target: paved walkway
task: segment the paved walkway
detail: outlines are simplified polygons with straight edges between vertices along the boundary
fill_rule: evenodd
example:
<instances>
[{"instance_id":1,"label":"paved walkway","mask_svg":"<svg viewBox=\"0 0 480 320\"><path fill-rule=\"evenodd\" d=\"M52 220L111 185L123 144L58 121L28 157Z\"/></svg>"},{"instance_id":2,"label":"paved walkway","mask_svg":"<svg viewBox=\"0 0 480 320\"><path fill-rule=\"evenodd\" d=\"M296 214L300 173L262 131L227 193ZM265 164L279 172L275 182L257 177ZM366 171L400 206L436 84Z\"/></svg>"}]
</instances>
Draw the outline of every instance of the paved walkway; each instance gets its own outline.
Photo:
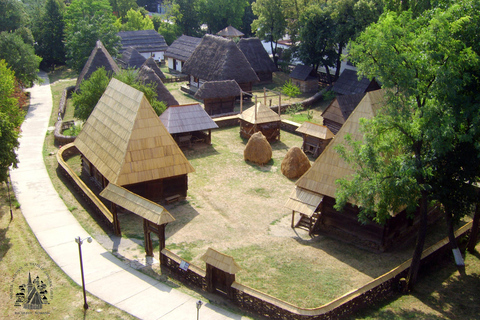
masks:
<instances>
[{"instance_id":1,"label":"paved walkway","mask_svg":"<svg viewBox=\"0 0 480 320\"><path fill-rule=\"evenodd\" d=\"M11 171L12 184L23 214L42 247L63 271L78 284L81 285L81 278L77 243L73 240L78 236L84 238L89 236L72 215L58 195L52 184L45 167L42 155L44 141L52 109L52 96L47 75L43 72L39 74L44 80L43 85L35 85L31 90L31 105L22 128L18 157L20 162L18 168ZM196 319L196 299L153 279L126 265L107 251L94 239L90 244L85 242L82 246L86 286L87 291L105 301L141 319L172 319L176 320L189 319ZM221 319L247 319L207 303L200 310L200 318L212 320Z\"/></svg>"}]
</instances>

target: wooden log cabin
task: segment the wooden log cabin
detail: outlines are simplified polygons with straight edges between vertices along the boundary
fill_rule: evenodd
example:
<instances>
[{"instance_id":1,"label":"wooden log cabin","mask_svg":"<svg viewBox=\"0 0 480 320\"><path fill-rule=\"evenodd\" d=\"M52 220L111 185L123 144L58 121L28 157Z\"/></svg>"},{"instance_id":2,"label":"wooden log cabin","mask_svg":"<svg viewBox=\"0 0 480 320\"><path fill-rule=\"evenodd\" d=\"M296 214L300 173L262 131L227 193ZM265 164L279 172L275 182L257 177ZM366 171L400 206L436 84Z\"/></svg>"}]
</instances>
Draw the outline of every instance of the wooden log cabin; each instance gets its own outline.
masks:
<instances>
[{"instance_id":1,"label":"wooden log cabin","mask_svg":"<svg viewBox=\"0 0 480 320\"><path fill-rule=\"evenodd\" d=\"M75 141L75 145L81 153L83 173L91 177L102 191L109 183L118 185L147 199L158 202L170 197L181 198L186 197L188 188L188 174L195 171L156 114L143 93L116 79L112 79Z\"/></svg>"},{"instance_id":2,"label":"wooden log cabin","mask_svg":"<svg viewBox=\"0 0 480 320\"><path fill-rule=\"evenodd\" d=\"M236 97L241 95L241 89L235 80L225 80L221 81L209 81L204 83L195 94L193 98L203 100L205 112L211 116L230 114L234 112Z\"/></svg>"},{"instance_id":3,"label":"wooden log cabin","mask_svg":"<svg viewBox=\"0 0 480 320\"><path fill-rule=\"evenodd\" d=\"M322 125L317 124L306 121L295 131L301 133L303 137L302 150L306 153L310 153L315 159L319 156L327 146L334 136L334 134L326 127Z\"/></svg>"},{"instance_id":4,"label":"wooden log cabin","mask_svg":"<svg viewBox=\"0 0 480 320\"><path fill-rule=\"evenodd\" d=\"M349 133L354 141L363 139L362 133L358 131L360 118L372 118L382 105L384 101L384 90L378 90L372 92L368 92L332 141L307 172L297 180L294 190L284 206L292 210L292 227L307 229L312 236L318 234L327 235L373 251L381 252L387 250L396 244L406 240L414 235L418 227L418 219L411 220L407 218L405 211L394 213L384 226L373 222L363 224L358 221L359 208L352 204L347 204L341 213L334 208L335 202L336 180L346 177L354 173L350 165L345 162L335 150L336 145L345 144L345 136Z\"/></svg>"},{"instance_id":5,"label":"wooden log cabin","mask_svg":"<svg viewBox=\"0 0 480 320\"><path fill-rule=\"evenodd\" d=\"M325 126L334 134L338 134L337 133L348 118L355 108L365 95L365 93L359 93L361 94L340 95L334 98L327 108L322 112L323 124Z\"/></svg>"},{"instance_id":6,"label":"wooden log cabin","mask_svg":"<svg viewBox=\"0 0 480 320\"><path fill-rule=\"evenodd\" d=\"M260 39L256 38L242 38L237 44L241 51L242 51L260 80L260 83L271 83L273 80L273 72L279 71L278 70L273 61L269 56L262 43Z\"/></svg>"}]
</instances>

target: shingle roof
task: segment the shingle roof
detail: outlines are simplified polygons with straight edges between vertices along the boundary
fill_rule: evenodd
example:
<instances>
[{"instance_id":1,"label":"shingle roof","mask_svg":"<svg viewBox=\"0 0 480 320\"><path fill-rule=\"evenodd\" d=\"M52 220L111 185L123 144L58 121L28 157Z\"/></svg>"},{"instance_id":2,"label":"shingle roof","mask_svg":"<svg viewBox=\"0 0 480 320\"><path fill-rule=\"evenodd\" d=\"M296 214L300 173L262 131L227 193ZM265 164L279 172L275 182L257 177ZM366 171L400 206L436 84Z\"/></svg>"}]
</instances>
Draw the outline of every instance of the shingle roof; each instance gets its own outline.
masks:
<instances>
[{"instance_id":1,"label":"shingle roof","mask_svg":"<svg viewBox=\"0 0 480 320\"><path fill-rule=\"evenodd\" d=\"M270 58L267 52L262 44L260 39L256 38L241 38L237 45L244 54L255 72L273 72L278 71L274 63Z\"/></svg>"},{"instance_id":2,"label":"shingle roof","mask_svg":"<svg viewBox=\"0 0 480 320\"><path fill-rule=\"evenodd\" d=\"M200 131L218 128L218 126L197 102L196 104L183 105L171 106L160 115L160 119L170 134Z\"/></svg>"},{"instance_id":3,"label":"shingle roof","mask_svg":"<svg viewBox=\"0 0 480 320\"><path fill-rule=\"evenodd\" d=\"M128 47L117 60L121 66L123 69L132 68L138 69L146 62L146 58L139 53L134 47Z\"/></svg>"},{"instance_id":4,"label":"shingle roof","mask_svg":"<svg viewBox=\"0 0 480 320\"><path fill-rule=\"evenodd\" d=\"M310 75L313 70L314 69L310 66L302 65L297 65L294 69L290 74L290 78L297 79L303 81L307 80L309 78L315 78Z\"/></svg>"},{"instance_id":5,"label":"shingle roof","mask_svg":"<svg viewBox=\"0 0 480 320\"><path fill-rule=\"evenodd\" d=\"M144 63L143 65L147 66L153 70L157 76L161 79L166 79L166 77L158 66L153 57L149 57Z\"/></svg>"},{"instance_id":6,"label":"shingle roof","mask_svg":"<svg viewBox=\"0 0 480 320\"><path fill-rule=\"evenodd\" d=\"M165 86L161 80L154 71L154 70L149 67L143 64L136 77L144 83L154 83L156 87L157 96L157 100L162 101L168 106L174 105L178 105L178 102Z\"/></svg>"},{"instance_id":7,"label":"shingle roof","mask_svg":"<svg viewBox=\"0 0 480 320\"><path fill-rule=\"evenodd\" d=\"M147 100L143 93L114 78L113 78L77 137L74 143L79 150L99 171L109 182L121 186L187 174L194 170Z\"/></svg>"},{"instance_id":8,"label":"shingle roof","mask_svg":"<svg viewBox=\"0 0 480 320\"><path fill-rule=\"evenodd\" d=\"M75 90L79 90L78 89L82 81L88 79L93 72L102 67L104 67L107 72L113 73L117 73L120 69L104 46L100 40L98 40L79 76L77 79Z\"/></svg>"},{"instance_id":9,"label":"shingle roof","mask_svg":"<svg viewBox=\"0 0 480 320\"><path fill-rule=\"evenodd\" d=\"M129 47L133 47L139 52L154 52L163 51L167 50L168 46L165 41L164 37L154 30L140 30L136 31L121 31L116 34L121 37L122 51Z\"/></svg>"},{"instance_id":10,"label":"shingle roof","mask_svg":"<svg viewBox=\"0 0 480 320\"><path fill-rule=\"evenodd\" d=\"M218 32L217 33L218 36L226 37L230 38L235 37L241 37L245 35L240 31L233 27L234 26L229 25L229 26L223 29Z\"/></svg>"},{"instance_id":11,"label":"shingle roof","mask_svg":"<svg viewBox=\"0 0 480 320\"><path fill-rule=\"evenodd\" d=\"M191 56L185 63L181 72L206 81L235 80L238 83L258 82L259 79L254 70L253 70L245 56L237 46L233 40L228 40L224 38L207 34L203 37L201 42L194 51Z\"/></svg>"},{"instance_id":12,"label":"shingle roof","mask_svg":"<svg viewBox=\"0 0 480 320\"><path fill-rule=\"evenodd\" d=\"M298 128L294 131L298 132L311 136L318 138L327 140L333 138L334 134L325 126L313 123L306 121Z\"/></svg>"},{"instance_id":13,"label":"shingle roof","mask_svg":"<svg viewBox=\"0 0 480 320\"><path fill-rule=\"evenodd\" d=\"M240 96L241 92L241 88L235 80L226 80L222 81L209 81L204 83L197 91L194 96L197 99L206 99L223 98Z\"/></svg>"},{"instance_id":14,"label":"shingle roof","mask_svg":"<svg viewBox=\"0 0 480 320\"><path fill-rule=\"evenodd\" d=\"M331 120L340 124L343 124L353 111L358 104L362 99L366 93L358 93L360 94L346 95L340 95L335 98L323 112L321 116L325 119Z\"/></svg>"},{"instance_id":15,"label":"shingle roof","mask_svg":"<svg viewBox=\"0 0 480 320\"><path fill-rule=\"evenodd\" d=\"M193 37L185 35L182 35L173 42L168 48L165 52L165 57L169 57L177 60L184 61L188 60L197 46L199 45L202 39L201 38Z\"/></svg>"},{"instance_id":16,"label":"shingle roof","mask_svg":"<svg viewBox=\"0 0 480 320\"><path fill-rule=\"evenodd\" d=\"M346 95L350 95L354 94L365 93L372 82L376 81L367 79L369 78L364 77L359 80L356 71L348 69L345 69L339 77L332 88L332 92L333 91L339 94Z\"/></svg>"},{"instance_id":17,"label":"shingle roof","mask_svg":"<svg viewBox=\"0 0 480 320\"><path fill-rule=\"evenodd\" d=\"M211 248L207 248L207 252L200 258L208 264L214 266L214 267L230 274L236 274L241 268L235 261L231 256L221 253Z\"/></svg>"},{"instance_id":18,"label":"shingle roof","mask_svg":"<svg viewBox=\"0 0 480 320\"><path fill-rule=\"evenodd\" d=\"M244 111L240 114L239 118L249 123L253 124L257 124L281 121L281 119L279 115L268 107L263 104L259 102L256 105L249 108ZM256 114L254 113L256 109Z\"/></svg>"}]
</instances>

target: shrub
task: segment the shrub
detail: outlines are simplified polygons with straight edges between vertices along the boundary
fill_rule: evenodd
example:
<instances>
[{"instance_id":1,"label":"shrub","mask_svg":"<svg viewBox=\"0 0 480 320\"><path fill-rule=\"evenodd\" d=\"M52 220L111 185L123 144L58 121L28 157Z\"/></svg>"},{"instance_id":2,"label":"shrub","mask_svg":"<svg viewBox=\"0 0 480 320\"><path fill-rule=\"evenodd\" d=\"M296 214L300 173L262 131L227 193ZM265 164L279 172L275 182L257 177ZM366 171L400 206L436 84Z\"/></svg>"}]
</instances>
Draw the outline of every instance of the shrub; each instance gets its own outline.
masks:
<instances>
[{"instance_id":1,"label":"shrub","mask_svg":"<svg viewBox=\"0 0 480 320\"><path fill-rule=\"evenodd\" d=\"M293 84L291 80L289 80L283 85L282 90L283 93L291 98L295 97L300 94L300 90L299 87L294 84Z\"/></svg>"}]
</instances>

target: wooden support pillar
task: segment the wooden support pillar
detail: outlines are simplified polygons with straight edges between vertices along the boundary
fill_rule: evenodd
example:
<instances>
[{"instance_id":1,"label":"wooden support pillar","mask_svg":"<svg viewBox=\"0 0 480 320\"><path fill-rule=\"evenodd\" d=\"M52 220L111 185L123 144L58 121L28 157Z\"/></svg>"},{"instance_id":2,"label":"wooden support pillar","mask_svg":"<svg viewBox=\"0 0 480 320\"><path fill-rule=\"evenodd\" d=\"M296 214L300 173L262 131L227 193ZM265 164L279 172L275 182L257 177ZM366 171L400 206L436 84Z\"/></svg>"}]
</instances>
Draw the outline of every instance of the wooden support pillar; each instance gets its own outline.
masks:
<instances>
[{"instance_id":1,"label":"wooden support pillar","mask_svg":"<svg viewBox=\"0 0 480 320\"><path fill-rule=\"evenodd\" d=\"M144 236L145 248L146 256L153 257L153 246L149 228L149 222L147 219L143 219L144 232Z\"/></svg>"},{"instance_id":2,"label":"wooden support pillar","mask_svg":"<svg viewBox=\"0 0 480 320\"><path fill-rule=\"evenodd\" d=\"M211 293L215 292L216 288L214 287L213 280L213 266L209 264L206 264L206 274L205 278L206 282L206 290Z\"/></svg>"},{"instance_id":3,"label":"wooden support pillar","mask_svg":"<svg viewBox=\"0 0 480 320\"><path fill-rule=\"evenodd\" d=\"M113 216L113 230L115 235L117 236L121 236L121 232L120 223L118 218L117 207L115 203L111 203L111 212Z\"/></svg>"},{"instance_id":4,"label":"wooden support pillar","mask_svg":"<svg viewBox=\"0 0 480 320\"><path fill-rule=\"evenodd\" d=\"M291 228L294 228L294 224L295 210L292 210L292 215Z\"/></svg>"},{"instance_id":5,"label":"wooden support pillar","mask_svg":"<svg viewBox=\"0 0 480 320\"><path fill-rule=\"evenodd\" d=\"M166 224L161 224L163 225L157 225L158 229L159 247L159 256L160 264L163 265L166 263L164 256L162 255L162 251L165 247L165 228Z\"/></svg>"}]
</instances>

